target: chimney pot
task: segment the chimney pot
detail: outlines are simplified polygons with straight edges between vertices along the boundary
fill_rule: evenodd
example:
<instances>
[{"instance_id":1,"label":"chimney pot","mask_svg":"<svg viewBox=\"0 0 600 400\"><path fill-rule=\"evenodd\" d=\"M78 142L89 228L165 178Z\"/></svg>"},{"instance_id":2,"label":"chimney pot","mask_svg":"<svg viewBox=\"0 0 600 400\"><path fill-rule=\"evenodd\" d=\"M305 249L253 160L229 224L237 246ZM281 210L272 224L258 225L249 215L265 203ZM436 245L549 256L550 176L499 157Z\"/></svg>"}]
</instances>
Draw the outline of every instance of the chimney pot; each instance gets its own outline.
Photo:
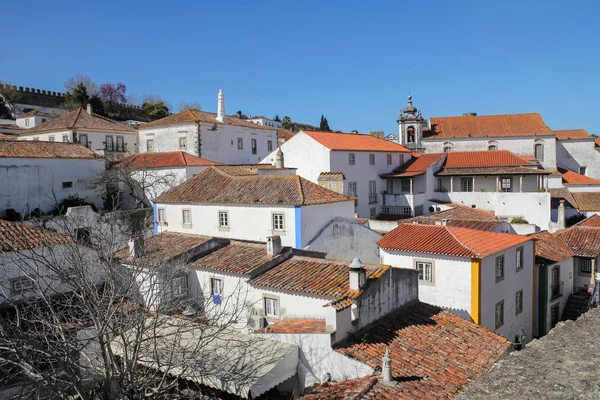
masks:
<instances>
[{"instance_id":1,"label":"chimney pot","mask_svg":"<svg viewBox=\"0 0 600 400\"><path fill-rule=\"evenodd\" d=\"M92 115L93 111L92 105L88 103L87 106L87 113L90 115Z\"/></svg>"},{"instance_id":2,"label":"chimney pot","mask_svg":"<svg viewBox=\"0 0 600 400\"><path fill-rule=\"evenodd\" d=\"M392 360L389 354L389 346L386 346L386 351L383 357L382 358L382 380L387 383L388 383L392 382L393 378L392 377L392 370L391 368Z\"/></svg>"},{"instance_id":3,"label":"chimney pot","mask_svg":"<svg viewBox=\"0 0 600 400\"><path fill-rule=\"evenodd\" d=\"M267 237L267 254L273 256L280 254L282 250L282 246L281 237L277 235L275 235Z\"/></svg>"},{"instance_id":4,"label":"chimney pot","mask_svg":"<svg viewBox=\"0 0 600 400\"><path fill-rule=\"evenodd\" d=\"M284 168L284 155L281 149L281 147L279 147L276 154L275 159L275 167L278 168Z\"/></svg>"},{"instance_id":5,"label":"chimney pot","mask_svg":"<svg viewBox=\"0 0 600 400\"><path fill-rule=\"evenodd\" d=\"M144 242L144 238L142 237L131 237L128 242L130 255L133 258L137 258L141 256L143 252Z\"/></svg>"},{"instance_id":6,"label":"chimney pot","mask_svg":"<svg viewBox=\"0 0 600 400\"><path fill-rule=\"evenodd\" d=\"M477 113L475 112L466 112L468 113L464 113L463 116L477 116Z\"/></svg>"},{"instance_id":7,"label":"chimney pot","mask_svg":"<svg viewBox=\"0 0 600 400\"><path fill-rule=\"evenodd\" d=\"M558 216L557 220L558 228L561 229L565 229L566 225L565 216L565 205L564 207L565 200L560 200L558 210Z\"/></svg>"},{"instance_id":8,"label":"chimney pot","mask_svg":"<svg viewBox=\"0 0 600 400\"><path fill-rule=\"evenodd\" d=\"M349 286L350 290L359 290L363 287L366 282L366 271L365 266L359 258L354 258L349 267Z\"/></svg>"}]
</instances>

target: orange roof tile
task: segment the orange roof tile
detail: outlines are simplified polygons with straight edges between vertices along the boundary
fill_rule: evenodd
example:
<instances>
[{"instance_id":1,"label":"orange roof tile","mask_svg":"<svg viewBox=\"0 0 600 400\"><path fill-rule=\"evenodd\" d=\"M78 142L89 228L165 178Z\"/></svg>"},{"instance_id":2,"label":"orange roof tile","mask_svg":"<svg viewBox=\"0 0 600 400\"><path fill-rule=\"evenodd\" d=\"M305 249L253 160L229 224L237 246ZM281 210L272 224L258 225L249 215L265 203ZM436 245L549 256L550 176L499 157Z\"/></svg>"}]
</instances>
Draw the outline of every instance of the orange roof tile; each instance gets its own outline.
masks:
<instances>
[{"instance_id":1,"label":"orange roof tile","mask_svg":"<svg viewBox=\"0 0 600 400\"><path fill-rule=\"evenodd\" d=\"M0 140L16 140L19 138L15 135L0 133Z\"/></svg>"},{"instance_id":2,"label":"orange roof tile","mask_svg":"<svg viewBox=\"0 0 600 400\"><path fill-rule=\"evenodd\" d=\"M420 155L419 157L413 157L402 165L394 169L392 173L380 175L382 178L403 177L418 176L426 173L427 169L444 157L445 157L447 153L428 153Z\"/></svg>"},{"instance_id":3,"label":"orange roof tile","mask_svg":"<svg viewBox=\"0 0 600 400\"><path fill-rule=\"evenodd\" d=\"M46 230L38 227L34 227L15 222L0 220L0 252L10 252L41 247L48 247L60 244L70 243L72 240L70 237L51 231Z\"/></svg>"},{"instance_id":4,"label":"orange roof tile","mask_svg":"<svg viewBox=\"0 0 600 400\"><path fill-rule=\"evenodd\" d=\"M448 138L472 138L535 136L543 135L548 136L552 136L553 134L550 128L546 126L539 113L531 113L527 114L515 114L479 116L430 117L430 121L431 129L428 136L424 140Z\"/></svg>"},{"instance_id":5,"label":"orange roof tile","mask_svg":"<svg viewBox=\"0 0 600 400\"><path fill-rule=\"evenodd\" d=\"M201 158L182 151L177 151L175 152L166 152L148 153L134 154L121 160L116 166L118 168L125 167L134 169L151 168L181 167L188 166L204 166L221 165L219 163Z\"/></svg>"},{"instance_id":6,"label":"orange roof tile","mask_svg":"<svg viewBox=\"0 0 600 400\"><path fill-rule=\"evenodd\" d=\"M324 188L296 175L262 175L250 174L235 175L229 171L226 166L211 167L180 185L160 195L154 202L159 203L198 203L280 205L311 205L347 201L355 199ZM235 171L243 172L245 168L240 168Z\"/></svg>"},{"instance_id":7,"label":"orange roof tile","mask_svg":"<svg viewBox=\"0 0 600 400\"><path fill-rule=\"evenodd\" d=\"M47 114L37 110L32 110L28 112L17 116L16 119L25 118L36 116L45 117L49 117L51 116Z\"/></svg>"},{"instance_id":8,"label":"orange roof tile","mask_svg":"<svg viewBox=\"0 0 600 400\"><path fill-rule=\"evenodd\" d=\"M302 333L319 334L327 332L326 321L317 319L306 319L302 320L280 320L266 327L263 331L266 333L281 333L279 334Z\"/></svg>"},{"instance_id":9,"label":"orange roof tile","mask_svg":"<svg viewBox=\"0 0 600 400\"><path fill-rule=\"evenodd\" d=\"M594 139L596 148L600 147L600 137L595 137Z\"/></svg>"},{"instance_id":10,"label":"orange roof tile","mask_svg":"<svg viewBox=\"0 0 600 400\"><path fill-rule=\"evenodd\" d=\"M583 220L576 224L576 226L580 226L593 227L600 228L600 215L595 214Z\"/></svg>"},{"instance_id":11,"label":"orange roof tile","mask_svg":"<svg viewBox=\"0 0 600 400\"><path fill-rule=\"evenodd\" d=\"M102 157L90 149L78 143L48 142L41 141L9 140L4 140L0 142L0 158L54 158L77 159L101 159Z\"/></svg>"},{"instance_id":12,"label":"orange roof tile","mask_svg":"<svg viewBox=\"0 0 600 400\"><path fill-rule=\"evenodd\" d=\"M250 285L261 287L307 294L332 300L331 304L335 309L340 310L349 307L361 295L362 291L350 290L348 274L350 261L340 261L300 256L293 257L261 275L249 281ZM390 265L382 265L366 264L367 282L381 277L390 270Z\"/></svg>"},{"instance_id":13,"label":"orange roof tile","mask_svg":"<svg viewBox=\"0 0 600 400\"><path fill-rule=\"evenodd\" d=\"M496 151L481 151L453 152L447 153L448 155L445 162L444 168L462 168L485 167L503 167L532 166L529 162L507 150L498 150Z\"/></svg>"},{"instance_id":14,"label":"orange roof tile","mask_svg":"<svg viewBox=\"0 0 600 400\"><path fill-rule=\"evenodd\" d=\"M558 231L555 235L561 238L571 250L575 256L582 257L597 257L600 253L600 228L589 226L575 225L564 230Z\"/></svg>"},{"instance_id":15,"label":"orange roof tile","mask_svg":"<svg viewBox=\"0 0 600 400\"><path fill-rule=\"evenodd\" d=\"M286 142L292 138L298 132L294 132L284 129L282 129L277 132L277 138L280 139L284 139Z\"/></svg>"},{"instance_id":16,"label":"orange roof tile","mask_svg":"<svg viewBox=\"0 0 600 400\"><path fill-rule=\"evenodd\" d=\"M589 211L600 211L600 192L570 192L570 198L566 199L580 211L584 212Z\"/></svg>"},{"instance_id":17,"label":"orange roof tile","mask_svg":"<svg viewBox=\"0 0 600 400\"><path fill-rule=\"evenodd\" d=\"M218 114L195 110L185 110L180 112L152 122L140 125L140 129L158 126L201 122L240 126L255 129L262 129L273 130L276 128L266 127L238 118L235 116L227 116L226 122L221 122L216 120Z\"/></svg>"},{"instance_id":18,"label":"orange roof tile","mask_svg":"<svg viewBox=\"0 0 600 400\"><path fill-rule=\"evenodd\" d=\"M537 240L535 248L537 258L538 257L544 258L553 262L559 262L565 259L573 256L573 253L561 237L557 235L554 235L546 231L543 231L538 233L529 235L531 237Z\"/></svg>"},{"instance_id":19,"label":"orange roof tile","mask_svg":"<svg viewBox=\"0 0 600 400\"><path fill-rule=\"evenodd\" d=\"M555 130L553 131L555 135L557 140L565 140L588 139L592 139L585 129L573 129L571 130Z\"/></svg>"},{"instance_id":20,"label":"orange roof tile","mask_svg":"<svg viewBox=\"0 0 600 400\"><path fill-rule=\"evenodd\" d=\"M566 169L558 168L558 170L562 176L562 180L563 184L583 184L596 185L600 184L600 180L595 179Z\"/></svg>"},{"instance_id":21,"label":"orange roof tile","mask_svg":"<svg viewBox=\"0 0 600 400\"><path fill-rule=\"evenodd\" d=\"M336 151L361 151L384 152L396 152L411 153L411 151L405 147L387 140L378 138L367 134L357 134L339 133L316 131L301 131L329 149Z\"/></svg>"},{"instance_id":22,"label":"orange roof tile","mask_svg":"<svg viewBox=\"0 0 600 400\"><path fill-rule=\"evenodd\" d=\"M136 134L136 130L126 125L120 124L114 121L96 114L90 115L83 108L79 108L64 115L54 118L27 130L21 133L20 136L24 136L36 133L58 130L85 129L104 131L114 131L132 134Z\"/></svg>"},{"instance_id":23,"label":"orange roof tile","mask_svg":"<svg viewBox=\"0 0 600 400\"><path fill-rule=\"evenodd\" d=\"M532 239L525 236L485 231L452 226L448 226L413 224L401 224L380 239L377 244L383 249L401 251L408 251L424 253L448 255L463 257L472 257L481 258L489 256L503 250L525 242Z\"/></svg>"},{"instance_id":24,"label":"orange roof tile","mask_svg":"<svg viewBox=\"0 0 600 400\"><path fill-rule=\"evenodd\" d=\"M442 221L446 221L447 225L489 231L495 228L504 222L496 218L493 212L452 204L453 208L446 210L437 212L430 214L403 220L402 222L407 224L414 223L434 225Z\"/></svg>"},{"instance_id":25,"label":"orange roof tile","mask_svg":"<svg viewBox=\"0 0 600 400\"><path fill-rule=\"evenodd\" d=\"M415 302L381 319L367 328L354 333L346 344L335 349L338 352L370 366L380 375L382 364L382 358L388 346L392 363L392 376L397 384L393 386L384 384L374 376L320 385L301 399L306 400L353 399L373 400L378 399L452 399L464 387L480 378L507 352L511 345L507 339L441 308L419 302Z\"/></svg>"}]
</instances>

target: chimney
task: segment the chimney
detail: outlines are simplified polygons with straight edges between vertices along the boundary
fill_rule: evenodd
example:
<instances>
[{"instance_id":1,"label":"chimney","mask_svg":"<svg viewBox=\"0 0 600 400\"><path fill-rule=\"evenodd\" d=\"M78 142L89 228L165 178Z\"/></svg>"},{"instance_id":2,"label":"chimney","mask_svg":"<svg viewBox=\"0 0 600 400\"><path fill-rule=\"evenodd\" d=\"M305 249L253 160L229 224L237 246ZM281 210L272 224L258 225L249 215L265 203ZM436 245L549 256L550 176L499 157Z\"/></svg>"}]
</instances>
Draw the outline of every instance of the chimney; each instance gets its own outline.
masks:
<instances>
[{"instance_id":1,"label":"chimney","mask_svg":"<svg viewBox=\"0 0 600 400\"><path fill-rule=\"evenodd\" d=\"M464 113L463 116L477 116L477 113L475 112L467 112L469 113Z\"/></svg>"},{"instance_id":2,"label":"chimney","mask_svg":"<svg viewBox=\"0 0 600 400\"><path fill-rule=\"evenodd\" d=\"M392 361L391 357L389 355L389 346L386 346L386 351L383 357L382 358L382 378L383 382L389 383L393 381L392 375L392 371L391 367Z\"/></svg>"},{"instance_id":3,"label":"chimney","mask_svg":"<svg viewBox=\"0 0 600 400\"><path fill-rule=\"evenodd\" d=\"M351 130L351 132L349 133L354 134L358 134L358 130Z\"/></svg>"},{"instance_id":4,"label":"chimney","mask_svg":"<svg viewBox=\"0 0 600 400\"><path fill-rule=\"evenodd\" d=\"M448 224L448 220L444 219L440 220L436 220L435 222L435 225L442 226L447 226Z\"/></svg>"},{"instance_id":5,"label":"chimney","mask_svg":"<svg viewBox=\"0 0 600 400\"><path fill-rule=\"evenodd\" d=\"M221 89L218 94L218 104L217 121L222 122L226 122L227 118L225 114L224 95Z\"/></svg>"},{"instance_id":6,"label":"chimney","mask_svg":"<svg viewBox=\"0 0 600 400\"><path fill-rule=\"evenodd\" d=\"M130 256L133 258L137 258L141 256L143 252L144 242L144 238L140 236L136 237L134 237L130 238L128 243L129 247Z\"/></svg>"},{"instance_id":7,"label":"chimney","mask_svg":"<svg viewBox=\"0 0 600 400\"><path fill-rule=\"evenodd\" d=\"M271 236L267 237L267 254L273 256L280 254L282 250L282 246L281 237L277 235L273 235L275 236Z\"/></svg>"},{"instance_id":8,"label":"chimney","mask_svg":"<svg viewBox=\"0 0 600 400\"><path fill-rule=\"evenodd\" d=\"M564 204L565 200L560 200L560 203L558 207L558 217L557 222L559 230L560 229L565 229L565 209Z\"/></svg>"},{"instance_id":9,"label":"chimney","mask_svg":"<svg viewBox=\"0 0 600 400\"><path fill-rule=\"evenodd\" d=\"M350 290L359 290L363 287L366 282L366 270L364 265L359 258L354 258L349 267L349 286Z\"/></svg>"},{"instance_id":10,"label":"chimney","mask_svg":"<svg viewBox=\"0 0 600 400\"><path fill-rule=\"evenodd\" d=\"M92 115L93 111L92 105L88 103L87 106L87 113L90 115Z\"/></svg>"},{"instance_id":11,"label":"chimney","mask_svg":"<svg viewBox=\"0 0 600 400\"><path fill-rule=\"evenodd\" d=\"M281 149L281 147L279 147L276 154L275 159L275 167L278 168L284 168L284 155Z\"/></svg>"}]
</instances>

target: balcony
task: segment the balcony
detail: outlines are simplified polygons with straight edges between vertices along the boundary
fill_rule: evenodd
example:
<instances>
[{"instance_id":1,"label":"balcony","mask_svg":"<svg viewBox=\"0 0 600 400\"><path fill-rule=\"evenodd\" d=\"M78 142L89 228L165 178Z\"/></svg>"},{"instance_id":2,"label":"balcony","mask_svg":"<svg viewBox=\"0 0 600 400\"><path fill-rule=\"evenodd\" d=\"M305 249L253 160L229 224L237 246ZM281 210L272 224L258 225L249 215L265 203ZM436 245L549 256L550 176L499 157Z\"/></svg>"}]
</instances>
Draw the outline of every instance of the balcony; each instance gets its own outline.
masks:
<instances>
[{"instance_id":1,"label":"balcony","mask_svg":"<svg viewBox=\"0 0 600 400\"><path fill-rule=\"evenodd\" d=\"M369 195L369 204L376 204L378 202L377 195Z\"/></svg>"},{"instance_id":2,"label":"balcony","mask_svg":"<svg viewBox=\"0 0 600 400\"><path fill-rule=\"evenodd\" d=\"M552 301L559 298L563 296L564 283L565 282L561 280L559 284L552 285L550 289L550 301Z\"/></svg>"}]
</instances>

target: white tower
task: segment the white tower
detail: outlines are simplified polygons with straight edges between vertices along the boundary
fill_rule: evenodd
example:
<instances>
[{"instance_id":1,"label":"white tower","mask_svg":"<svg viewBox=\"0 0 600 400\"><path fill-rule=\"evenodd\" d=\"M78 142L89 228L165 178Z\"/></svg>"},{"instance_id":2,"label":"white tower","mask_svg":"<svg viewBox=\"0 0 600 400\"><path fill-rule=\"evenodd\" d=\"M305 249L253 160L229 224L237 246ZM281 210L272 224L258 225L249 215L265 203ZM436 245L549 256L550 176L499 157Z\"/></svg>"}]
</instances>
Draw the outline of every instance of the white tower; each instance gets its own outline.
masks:
<instances>
[{"instance_id":1,"label":"white tower","mask_svg":"<svg viewBox=\"0 0 600 400\"><path fill-rule=\"evenodd\" d=\"M222 122L226 122L227 117L226 116L225 112L224 95L222 91L223 90L220 90L218 96L218 104L217 121Z\"/></svg>"},{"instance_id":2,"label":"white tower","mask_svg":"<svg viewBox=\"0 0 600 400\"><path fill-rule=\"evenodd\" d=\"M392 360L389 354L389 347L386 347L386 351L383 357L382 358L382 377L383 381L387 383L392 382L393 379L392 374Z\"/></svg>"},{"instance_id":3,"label":"white tower","mask_svg":"<svg viewBox=\"0 0 600 400\"><path fill-rule=\"evenodd\" d=\"M278 168L284 168L284 155L281 149L281 147L279 147L277 152L275 156L275 167Z\"/></svg>"},{"instance_id":4,"label":"white tower","mask_svg":"<svg viewBox=\"0 0 600 400\"><path fill-rule=\"evenodd\" d=\"M422 146L421 142L422 136L423 123L424 121L421 115L421 112L414 107L412 103L412 95L408 96L407 106L401 111L397 121L399 126L398 137L399 144L412 149L420 149Z\"/></svg>"}]
</instances>

